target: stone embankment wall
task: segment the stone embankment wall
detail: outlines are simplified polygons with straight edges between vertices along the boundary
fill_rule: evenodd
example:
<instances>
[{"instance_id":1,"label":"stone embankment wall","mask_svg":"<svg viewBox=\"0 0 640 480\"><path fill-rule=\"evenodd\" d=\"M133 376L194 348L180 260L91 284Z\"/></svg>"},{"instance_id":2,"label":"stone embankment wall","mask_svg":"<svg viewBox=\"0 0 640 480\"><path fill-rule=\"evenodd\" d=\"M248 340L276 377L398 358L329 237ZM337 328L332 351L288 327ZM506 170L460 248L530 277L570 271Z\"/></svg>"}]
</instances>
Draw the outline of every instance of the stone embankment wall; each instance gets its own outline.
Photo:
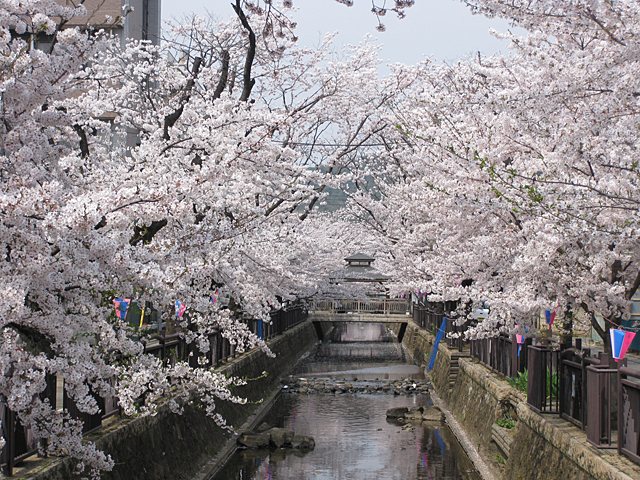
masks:
<instances>
[{"instance_id":1,"label":"stone embankment wall","mask_svg":"<svg viewBox=\"0 0 640 480\"><path fill-rule=\"evenodd\" d=\"M219 427L200 409L187 404L182 415L172 414L167 407L162 407L156 416L130 419L118 419L89 436L100 448L110 454L116 463L113 471L105 473L102 478L112 480L169 479L192 479L202 466L223 448L231 435ZM261 399L268 397L278 386L279 377L289 372L303 354L310 350L317 340L316 332L311 322L305 322L269 342L270 349L276 354L276 358L268 358L263 352L255 350L238 357L218 369L221 373L250 380L247 385L240 387L234 392L248 399L247 405L239 405L226 402L217 402L217 409L231 426L240 427L258 407ZM52 459L45 460L36 473L28 477L36 480L66 480L72 478L71 462Z\"/></svg>"},{"instance_id":2,"label":"stone embankment wall","mask_svg":"<svg viewBox=\"0 0 640 480\"><path fill-rule=\"evenodd\" d=\"M589 479L606 480L628 480L640 478L640 469L615 453L594 449L585 440L583 432L554 415L540 415L531 410L527 404L525 395L510 386L504 378L468 357L461 356L458 352L451 351L441 342L431 379L435 390L477 449L481 456L491 469L493 478L509 480L585 480ZM407 354L417 365L426 365L433 345L434 337L410 322L403 340L403 345ZM513 430L500 429L508 438L510 445L507 459L492 440L496 419L510 417L517 421ZM458 365L456 371L452 370L454 359Z\"/></svg>"}]
</instances>

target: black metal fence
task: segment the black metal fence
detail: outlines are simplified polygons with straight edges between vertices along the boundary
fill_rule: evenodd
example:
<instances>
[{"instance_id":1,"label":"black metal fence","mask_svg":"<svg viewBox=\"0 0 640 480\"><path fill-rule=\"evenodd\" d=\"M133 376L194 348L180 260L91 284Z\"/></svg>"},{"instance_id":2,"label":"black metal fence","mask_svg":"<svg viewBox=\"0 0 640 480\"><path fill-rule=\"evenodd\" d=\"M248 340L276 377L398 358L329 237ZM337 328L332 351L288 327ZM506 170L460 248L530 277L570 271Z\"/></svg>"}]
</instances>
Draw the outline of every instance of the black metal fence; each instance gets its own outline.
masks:
<instances>
[{"instance_id":1,"label":"black metal fence","mask_svg":"<svg viewBox=\"0 0 640 480\"><path fill-rule=\"evenodd\" d=\"M507 377L515 378L519 372L526 373L527 402L534 411L545 414L556 414L585 431L588 441L598 448L617 448L621 454L640 465L640 369L620 366L605 354L601 353L594 357L589 349L583 349L579 338L574 346L560 350L544 345L532 345L532 338L525 339L525 344L518 345L514 336L500 335L495 337L465 341L461 338L447 340L448 346L460 349L468 347L471 356L489 368ZM413 304L413 320L420 327L435 335L448 309L444 303ZM456 327L449 320L446 327L446 333L463 333L468 326Z\"/></svg>"},{"instance_id":2,"label":"black metal fence","mask_svg":"<svg viewBox=\"0 0 640 480\"><path fill-rule=\"evenodd\" d=\"M617 428L618 430L618 451L636 463L640 464L640 371L626 367L619 368L618 387L618 403L619 407Z\"/></svg>"},{"instance_id":3,"label":"black metal fence","mask_svg":"<svg viewBox=\"0 0 640 480\"><path fill-rule=\"evenodd\" d=\"M518 346L514 338L505 335L501 335L496 337L470 340L470 355L488 367L497 372L508 377L515 377L517 373L526 371L527 367L527 345Z\"/></svg>"},{"instance_id":4,"label":"black metal fence","mask_svg":"<svg viewBox=\"0 0 640 480\"><path fill-rule=\"evenodd\" d=\"M423 304L413 304L413 320L417 325L435 335L441 327L447 312L455 310L455 302L427 302ZM467 325L457 325L453 318L448 318L445 327L445 336L444 340L449 347L462 351L466 346L468 342L464 339L464 333L468 327Z\"/></svg>"},{"instance_id":5,"label":"black metal fence","mask_svg":"<svg viewBox=\"0 0 640 480\"><path fill-rule=\"evenodd\" d=\"M166 325L163 325L163 330L149 338L145 345L144 352L156 356L166 364L170 365L183 361L196 368L206 368L217 367L236 355L236 348L218 331L209 336L209 350L203 353L198 351L194 345L187 344L180 332L167 332ZM2 427L2 434L6 442L5 446L0 452L0 464L5 475L11 476L15 466L20 464L24 459L37 453L37 444L29 426L22 425L17 415L8 408L6 404L0 401L0 423ZM105 398L95 395L100 411L93 415L81 412L64 390L64 382L51 375L47 378L47 387L40 397L48 399L50 405L65 409L71 417L80 420L83 424L83 432L87 433L100 427L105 419L121 412L115 397ZM273 312L269 322L253 319L242 319L253 333L266 341L270 340L307 319L307 310L298 304L288 308Z\"/></svg>"},{"instance_id":6,"label":"black metal fence","mask_svg":"<svg viewBox=\"0 0 640 480\"><path fill-rule=\"evenodd\" d=\"M538 346L528 346L528 369L527 400L530 407L535 411L541 413L559 413L559 380L560 352L546 347Z\"/></svg>"}]
</instances>

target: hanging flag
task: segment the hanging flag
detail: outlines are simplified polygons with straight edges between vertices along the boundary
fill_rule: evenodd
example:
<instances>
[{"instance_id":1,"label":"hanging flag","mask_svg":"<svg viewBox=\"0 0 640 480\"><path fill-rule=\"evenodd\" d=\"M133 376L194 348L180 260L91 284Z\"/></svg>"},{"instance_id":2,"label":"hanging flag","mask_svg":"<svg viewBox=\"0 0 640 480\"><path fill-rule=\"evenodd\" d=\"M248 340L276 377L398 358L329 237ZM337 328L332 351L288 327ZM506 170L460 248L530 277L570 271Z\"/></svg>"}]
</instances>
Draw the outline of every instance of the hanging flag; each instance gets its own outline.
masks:
<instances>
[{"instance_id":1,"label":"hanging flag","mask_svg":"<svg viewBox=\"0 0 640 480\"><path fill-rule=\"evenodd\" d=\"M516 342L518 346L517 352L517 356L519 357L521 352L522 347L525 343L525 334L528 333L529 329L527 326L524 326L524 334L516 334ZM520 325L516 324L515 323L515 328L518 329Z\"/></svg>"},{"instance_id":2,"label":"hanging flag","mask_svg":"<svg viewBox=\"0 0 640 480\"><path fill-rule=\"evenodd\" d=\"M545 310L545 320L550 330L556 318L556 309L555 307L552 311L548 309Z\"/></svg>"},{"instance_id":3,"label":"hanging flag","mask_svg":"<svg viewBox=\"0 0 640 480\"><path fill-rule=\"evenodd\" d=\"M428 364L427 370L430 371L434 368L439 344L445 335L448 318L445 314L439 329L436 334L436 335L430 356Z\"/></svg>"},{"instance_id":4,"label":"hanging flag","mask_svg":"<svg viewBox=\"0 0 640 480\"><path fill-rule=\"evenodd\" d=\"M516 340L518 347L517 352L517 356L519 357L521 352L522 346L525 342L525 336L521 334L516 334Z\"/></svg>"},{"instance_id":5,"label":"hanging flag","mask_svg":"<svg viewBox=\"0 0 640 480\"><path fill-rule=\"evenodd\" d=\"M186 310L186 305L182 302L180 300L176 300L175 303L175 311L176 319L181 319L183 315Z\"/></svg>"},{"instance_id":6,"label":"hanging flag","mask_svg":"<svg viewBox=\"0 0 640 480\"><path fill-rule=\"evenodd\" d=\"M125 320L126 316L131 300L126 298L116 297L113 301L117 318L123 321Z\"/></svg>"},{"instance_id":7,"label":"hanging flag","mask_svg":"<svg viewBox=\"0 0 640 480\"><path fill-rule=\"evenodd\" d=\"M612 351L612 356L615 360L617 362L624 358L636 334L635 332L627 331L620 329L611 329L610 332L611 347Z\"/></svg>"}]
</instances>

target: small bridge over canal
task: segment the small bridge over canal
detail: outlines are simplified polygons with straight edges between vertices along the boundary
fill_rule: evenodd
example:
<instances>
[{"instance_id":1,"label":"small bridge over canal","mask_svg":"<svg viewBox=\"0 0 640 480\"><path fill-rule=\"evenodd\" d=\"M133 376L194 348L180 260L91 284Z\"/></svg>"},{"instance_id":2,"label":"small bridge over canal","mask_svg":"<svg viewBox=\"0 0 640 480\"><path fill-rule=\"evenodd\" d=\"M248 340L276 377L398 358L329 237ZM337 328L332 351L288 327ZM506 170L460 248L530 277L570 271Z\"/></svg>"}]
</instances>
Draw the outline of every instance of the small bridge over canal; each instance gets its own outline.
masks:
<instances>
[{"instance_id":1,"label":"small bridge over canal","mask_svg":"<svg viewBox=\"0 0 640 480\"><path fill-rule=\"evenodd\" d=\"M408 301L403 299L372 299L370 300L317 300L312 303L309 309L309 318L315 322L356 322L379 323L406 323L410 318L410 305Z\"/></svg>"},{"instance_id":2,"label":"small bridge over canal","mask_svg":"<svg viewBox=\"0 0 640 480\"><path fill-rule=\"evenodd\" d=\"M322 330L319 324L327 322L372 323L400 324L398 338L400 342L410 318L410 303L403 299L388 299L369 299L363 300L351 299L329 300L315 300L309 307L309 319L313 322L320 337Z\"/></svg>"}]
</instances>

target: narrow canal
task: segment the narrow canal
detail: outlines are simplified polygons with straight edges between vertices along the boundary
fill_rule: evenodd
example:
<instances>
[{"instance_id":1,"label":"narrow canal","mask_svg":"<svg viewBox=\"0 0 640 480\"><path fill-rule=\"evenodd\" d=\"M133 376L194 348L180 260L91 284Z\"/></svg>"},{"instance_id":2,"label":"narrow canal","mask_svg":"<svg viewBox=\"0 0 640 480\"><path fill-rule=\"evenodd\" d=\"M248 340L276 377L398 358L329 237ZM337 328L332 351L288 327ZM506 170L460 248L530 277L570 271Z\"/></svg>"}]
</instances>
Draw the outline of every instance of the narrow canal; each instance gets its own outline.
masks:
<instances>
[{"instance_id":1,"label":"narrow canal","mask_svg":"<svg viewBox=\"0 0 640 480\"><path fill-rule=\"evenodd\" d=\"M475 480L480 478L470 461L446 425L438 422L395 423L385 417L387 410L396 407L430 406L431 402L424 389L414 387L423 377L419 368L406 363L401 347L390 332L381 324L339 324L333 331L330 341L318 346L298 368L290 383L283 390L264 419L268 426L283 427L296 433L315 437L315 449L308 452L293 450L238 450L226 465L212 480L375 480L429 480L436 479Z\"/></svg>"}]
</instances>

